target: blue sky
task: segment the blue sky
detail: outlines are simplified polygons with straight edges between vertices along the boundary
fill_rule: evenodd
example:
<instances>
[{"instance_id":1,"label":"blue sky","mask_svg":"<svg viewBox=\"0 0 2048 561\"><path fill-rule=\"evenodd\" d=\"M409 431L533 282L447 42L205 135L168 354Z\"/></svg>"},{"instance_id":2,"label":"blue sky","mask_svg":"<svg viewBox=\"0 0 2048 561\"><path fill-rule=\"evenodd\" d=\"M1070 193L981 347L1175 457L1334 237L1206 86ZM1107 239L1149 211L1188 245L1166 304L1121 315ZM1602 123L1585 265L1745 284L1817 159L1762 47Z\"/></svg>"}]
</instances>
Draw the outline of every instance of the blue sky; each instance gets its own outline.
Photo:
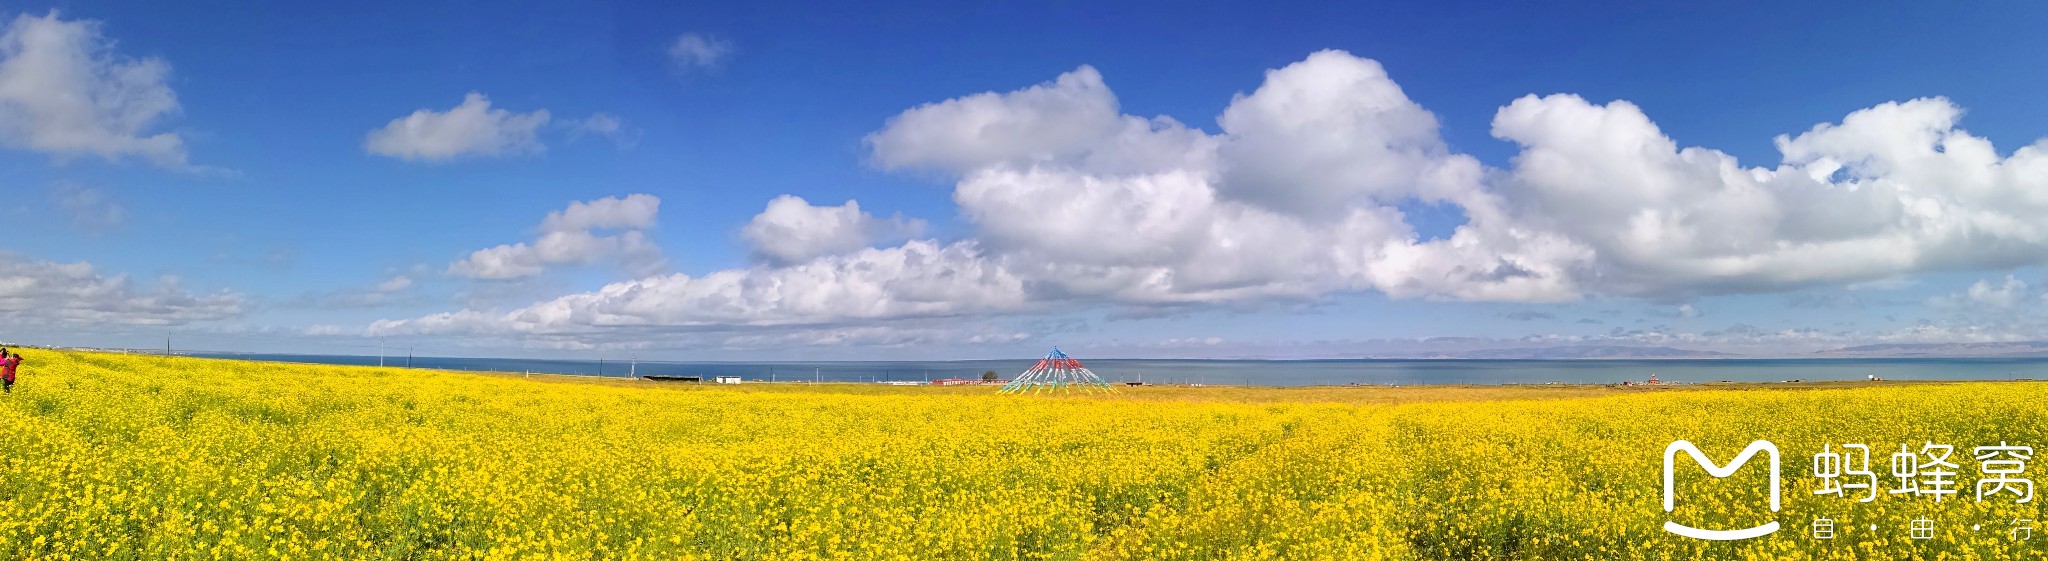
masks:
<instances>
[{"instance_id":1,"label":"blue sky","mask_svg":"<svg viewBox=\"0 0 2048 561\"><path fill-rule=\"evenodd\" d=\"M2048 242L2048 158L2022 150L2048 132L2040 73L2026 70L2048 53L2043 7L1892 6L1857 14L1822 6L1745 10L1440 2L1405 5L899 4L888 8L762 3L224 5L205 11L141 3L2 4L8 21L0 80L0 341L155 347L167 334L195 349L348 353L383 340L431 354L613 356L690 359L1023 357L1056 342L1083 356L1357 356L1462 348L1597 344L1660 345L1774 356L1868 343L2038 340Z\"/></svg>"}]
</instances>

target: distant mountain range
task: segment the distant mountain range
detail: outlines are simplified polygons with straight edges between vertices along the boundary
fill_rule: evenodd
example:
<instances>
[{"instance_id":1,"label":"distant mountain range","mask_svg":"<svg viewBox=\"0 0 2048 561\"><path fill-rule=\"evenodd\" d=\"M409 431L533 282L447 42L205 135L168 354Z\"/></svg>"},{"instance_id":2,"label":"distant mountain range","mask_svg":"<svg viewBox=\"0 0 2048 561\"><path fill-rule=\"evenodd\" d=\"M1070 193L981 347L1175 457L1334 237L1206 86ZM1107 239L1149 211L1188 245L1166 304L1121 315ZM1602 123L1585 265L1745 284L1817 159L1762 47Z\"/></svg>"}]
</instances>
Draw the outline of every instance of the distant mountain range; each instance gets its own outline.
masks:
<instances>
[{"instance_id":1,"label":"distant mountain range","mask_svg":"<svg viewBox=\"0 0 2048 561\"><path fill-rule=\"evenodd\" d=\"M1365 358L1398 359L1588 360L1607 359L1684 359L1759 358L1724 352L1695 350L1656 346L1583 345L1578 346L1478 349L1450 349L1412 352L1374 353ZM1912 343L1861 345L1801 354L1769 355L1770 358L2035 358L2048 358L2048 341L1961 343Z\"/></svg>"},{"instance_id":2,"label":"distant mountain range","mask_svg":"<svg viewBox=\"0 0 2048 561\"><path fill-rule=\"evenodd\" d=\"M1817 352L1807 356L1819 358L1895 358L1918 357L2006 357L2013 358L2036 357L2048 357L2048 341L2028 341L2024 342L1958 343L1886 344L1855 346Z\"/></svg>"},{"instance_id":3,"label":"distant mountain range","mask_svg":"<svg viewBox=\"0 0 2048 561\"><path fill-rule=\"evenodd\" d=\"M1493 349L1436 352L1402 356L1376 356L1371 358L1447 359L1559 360L1582 359L1609 359L1736 358L1740 355L1714 351L1702 351L1665 347L1619 346L1563 346L1559 347Z\"/></svg>"}]
</instances>

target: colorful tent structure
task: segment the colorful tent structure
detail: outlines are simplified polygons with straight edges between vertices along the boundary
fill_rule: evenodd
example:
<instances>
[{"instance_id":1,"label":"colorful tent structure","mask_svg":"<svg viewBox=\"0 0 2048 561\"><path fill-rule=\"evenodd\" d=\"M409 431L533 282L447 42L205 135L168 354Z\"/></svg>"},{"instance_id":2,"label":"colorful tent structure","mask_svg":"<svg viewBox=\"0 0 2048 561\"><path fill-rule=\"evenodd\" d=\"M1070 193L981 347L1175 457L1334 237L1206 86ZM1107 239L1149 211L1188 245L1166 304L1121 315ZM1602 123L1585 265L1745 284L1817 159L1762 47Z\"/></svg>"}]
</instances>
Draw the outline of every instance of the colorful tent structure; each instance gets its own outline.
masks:
<instances>
[{"instance_id":1,"label":"colorful tent structure","mask_svg":"<svg viewBox=\"0 0 2048 561\"><path fill-rule=\"evenodd\" d=\"M1002 387L999 393L1023 393L1029 391L1063 391L1075 388L1092 391L1099 390L1114 392L1114 388L1107 382L1085 367L1078 361L1054 347L1051 352L1029 369Z\"/></svg>"}]
</instances>

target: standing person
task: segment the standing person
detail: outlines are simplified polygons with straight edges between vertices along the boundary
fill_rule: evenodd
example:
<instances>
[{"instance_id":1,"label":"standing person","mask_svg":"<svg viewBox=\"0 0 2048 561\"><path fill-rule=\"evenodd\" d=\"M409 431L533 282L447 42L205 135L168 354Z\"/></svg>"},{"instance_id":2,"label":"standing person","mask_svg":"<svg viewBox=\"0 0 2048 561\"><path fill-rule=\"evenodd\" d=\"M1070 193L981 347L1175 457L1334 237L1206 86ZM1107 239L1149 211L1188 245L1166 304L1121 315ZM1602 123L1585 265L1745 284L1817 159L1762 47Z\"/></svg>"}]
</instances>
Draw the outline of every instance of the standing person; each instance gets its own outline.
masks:
<instances>
[{"instance_id":1,"label":"standing person","mask_svg":"<svg viewBox=\"0 0 2048 561\"><path fill-rule=\"evenodd\" d=\"M11 389L15 382L17 367L23 361L18 354L10 354L7 349L0 349L0 393L11 394Z\"/></svg>"}]
</instances>

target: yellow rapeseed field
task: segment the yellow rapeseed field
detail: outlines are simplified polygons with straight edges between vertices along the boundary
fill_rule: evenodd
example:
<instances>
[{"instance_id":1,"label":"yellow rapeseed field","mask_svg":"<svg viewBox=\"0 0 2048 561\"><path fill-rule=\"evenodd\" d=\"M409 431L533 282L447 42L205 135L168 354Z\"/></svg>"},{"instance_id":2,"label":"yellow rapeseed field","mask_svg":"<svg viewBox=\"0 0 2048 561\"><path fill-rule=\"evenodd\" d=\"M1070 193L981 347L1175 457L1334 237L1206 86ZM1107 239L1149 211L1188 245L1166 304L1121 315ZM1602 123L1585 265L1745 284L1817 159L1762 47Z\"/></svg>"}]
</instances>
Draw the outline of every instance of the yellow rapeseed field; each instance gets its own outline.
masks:
<instances>
[{"instance_id":1,"label":"yellow rapeseed field","mask_svg":"<svg viewBox=\"0 0 2048 561\"><path fill-rule=\"evenodd\" d=\"M20 387L0 402L0 559L202 558L1097 559L1337 559L2042 558L2048 542L2011 539L2011 520L2041 518L2038 503L1974 499L1972 447L2006 442L2043 446L2048 385L2023 382L1858 385L1816 389L1420 388L1130 388L1114 396L996 396L993 388L910 388L840 385L692 386L28 350ZM1946 501L1886 493L1870 503L1816 494L1810 459L1824 444L1867 443L1878 453L1871 466L1890 484L1884 454L1925 440L1955 445L1963 493ZM1769 439L1783 450L1784 508L1773 514L1763 504L1763 470L1753 466L1717 481L1686 460L1678 511L1661 509L1663 448L1677 438L1696 442L1722 463L1752 440ZM1786 529L1758 539L1708 543L1663 532L1666 519L1710 528L1778 520ZM1909 519L1937 520L1937 539L1909 540ZM1838 522L1833 540L1813 539L1807 528L1822 516Z\"/></svg>"}]
</instances>

